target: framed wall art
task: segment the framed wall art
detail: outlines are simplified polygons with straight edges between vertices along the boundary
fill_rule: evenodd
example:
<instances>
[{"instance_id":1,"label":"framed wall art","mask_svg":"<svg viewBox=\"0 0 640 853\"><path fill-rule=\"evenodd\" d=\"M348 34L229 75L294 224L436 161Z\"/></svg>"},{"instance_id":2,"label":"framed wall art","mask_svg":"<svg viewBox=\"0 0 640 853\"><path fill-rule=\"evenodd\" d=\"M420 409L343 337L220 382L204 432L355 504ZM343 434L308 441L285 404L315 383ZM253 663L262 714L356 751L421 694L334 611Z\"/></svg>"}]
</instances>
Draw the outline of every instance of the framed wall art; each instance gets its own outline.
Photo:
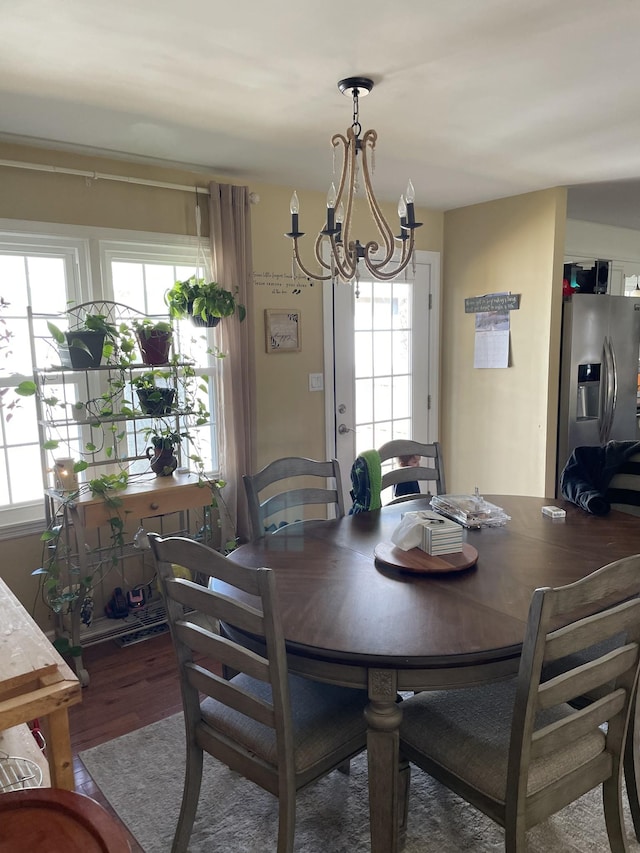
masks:
<instances>
[{"instance_id":1,"label":"framed wall art","mask_svg":"<svg viewBox=\"0 0 640 853\"><path fill-rule=\"evenodd\" d=\"M301 351L301 314L300 310L276 309L265 309L265 331L266 353L297 352Z\"/></svg>"}]
</instances>

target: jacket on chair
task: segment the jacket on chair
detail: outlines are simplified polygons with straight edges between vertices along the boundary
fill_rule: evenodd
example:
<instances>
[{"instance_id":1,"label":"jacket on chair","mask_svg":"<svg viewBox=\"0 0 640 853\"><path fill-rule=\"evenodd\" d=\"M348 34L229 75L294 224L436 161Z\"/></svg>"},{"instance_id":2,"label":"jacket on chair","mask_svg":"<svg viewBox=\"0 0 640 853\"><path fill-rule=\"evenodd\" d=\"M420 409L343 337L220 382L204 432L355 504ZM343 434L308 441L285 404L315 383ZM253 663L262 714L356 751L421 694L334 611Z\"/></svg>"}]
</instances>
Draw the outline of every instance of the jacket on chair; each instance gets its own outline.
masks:
<instances>
[{"instance_id":1,"label":"jacket on chair","mask_svg":"<svg viewBox=\"0 0 640 853\"><path fill-rule=\"evenodd\" d=\"M562 496L588 512L597 515L605 515L610 511L611 503L607 490L612 479L629 457L640 452L640 442L632 441L611 441L603 446L580 446L575 448L562 472L560 484Z\"/></svg>"}]
</instances>

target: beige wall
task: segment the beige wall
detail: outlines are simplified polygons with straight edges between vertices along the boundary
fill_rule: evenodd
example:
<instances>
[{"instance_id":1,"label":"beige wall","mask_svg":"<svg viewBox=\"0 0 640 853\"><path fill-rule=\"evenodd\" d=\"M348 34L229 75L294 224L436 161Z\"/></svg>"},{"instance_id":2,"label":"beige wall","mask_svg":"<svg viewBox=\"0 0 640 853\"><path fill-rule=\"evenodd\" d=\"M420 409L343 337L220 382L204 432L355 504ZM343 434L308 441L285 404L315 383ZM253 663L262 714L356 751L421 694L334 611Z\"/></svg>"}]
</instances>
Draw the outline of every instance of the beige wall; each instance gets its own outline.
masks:
<instances>
[{"instance_id":1,"label":"beige wall","mask_svg":"<svg viewBox=\"0 0 640 853\"><path fill-rule=\"evenodd\" d=\"M308 374L323 372L322 284L291 277L291 243L282 235L290 229L289 202L292 189L248 182L250 190L259 196L259 203L251 206L254 277L252 316L248 318L255 336L256 382L255 394L257 417L256 455L258 467L282 455L303 455L320 458L325 456L324 394L308 391ZM0 218L106 227L195 236L195 194L40 171L27 171L0 165ZM50 164L65 168L120 175L190 186L206 186L210 179L230 180L216 175L168 169L114 159L96 158L32 147L0 144L0 160ZM38 585L29 572L40 564L40 544L37 536L3 541L0 573L23 603L31 608ZM302 312L302 352L270 355L265 352L264 309L290 307ZM304 261L312 268L313 232L320 227L325 203L325 194L299 191L302 229L309 233L301 248ZM425 224L417 232L417 248L442 252L444 214L417 208L417 218ZM358 235L363 242L377 236L365 230L369 220L364 215L358 222ZM382 206L390 221L396 222L396 203ZM37 611L38 620L46 627L49 616L43 607ZM203 221L203 232L209 232L206 215ZM238 176L233 183L248 183Z\"/></svg>"},{"instance_id":2,"label":"beige wall","mask_svg":"<svg viewBox=\"0 0 640 853\"><path fill-rule=\"evenodd\" d=\"M482 494L554 495L559 345L566 192L558 189L539 192L446 212L443 266L443 319L442 336L441 433L449 492L471 493L477 484ZM503 290L521 294L520 310L511 311L510 369L473 369L475 314L464 314L464 298Z\"/></svg>"}]
</instances>

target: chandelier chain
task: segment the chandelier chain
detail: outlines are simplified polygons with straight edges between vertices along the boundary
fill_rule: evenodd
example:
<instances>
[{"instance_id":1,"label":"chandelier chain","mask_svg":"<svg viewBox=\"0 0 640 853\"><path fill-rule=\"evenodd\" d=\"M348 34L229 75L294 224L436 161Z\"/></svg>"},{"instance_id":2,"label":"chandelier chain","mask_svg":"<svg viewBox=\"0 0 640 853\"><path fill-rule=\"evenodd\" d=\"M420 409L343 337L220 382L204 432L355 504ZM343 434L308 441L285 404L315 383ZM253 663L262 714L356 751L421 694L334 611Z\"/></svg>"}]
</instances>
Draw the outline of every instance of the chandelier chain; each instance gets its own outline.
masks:
<instances>
[{"instance_id":1,"label":"chandelier chain","mask_svg":"<svg viewBox=\"0 0 640 853\"><path fill-rule=\"evenodd\" d=\"M362 129L361 125L359 121L359 105L358 88L354 86L353 93L353 116L352 127L356 140L358 140Z\"/></svg>"}]
</instances>

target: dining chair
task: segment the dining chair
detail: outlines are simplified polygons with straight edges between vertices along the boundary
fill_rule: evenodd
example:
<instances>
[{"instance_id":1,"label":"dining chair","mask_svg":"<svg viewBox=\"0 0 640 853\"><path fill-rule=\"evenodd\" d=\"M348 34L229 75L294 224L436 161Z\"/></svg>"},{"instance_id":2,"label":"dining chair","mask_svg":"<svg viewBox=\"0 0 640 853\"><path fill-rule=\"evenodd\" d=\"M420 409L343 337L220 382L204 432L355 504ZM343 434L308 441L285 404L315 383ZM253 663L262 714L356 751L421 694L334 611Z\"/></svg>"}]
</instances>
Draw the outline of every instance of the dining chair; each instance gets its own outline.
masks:
<instances>
[{"instance_id":1,"label":"dining chair","mask_svg":"<svg viewBox=\"0 0 640 853\"><path fill-rule=\"evenodd\" d=\"M312 504L326 504L334 508L336 517L344 517L344 503L340 469L338 460L320 461L299 457L285 457L272 462L255 474L243 476L248 505L253 542L266 535L266 520L285 510ZM324 480L321 486L297 486L292 488L290 483L286 485L280 482L301 477L311 477ZM259 494L276 482L278 491L265 498ZM333 486L327 486L326 480L333 480Z\"/></svg>"},{"instance_id":2,"label":"dining chair","mask_svg":"<svg viewBox=\"0 0 640 853\"><path fill-rule=\"evenodd\" d=\"M232 769L279 798L278 853L293 852L297 791L347 762L366 747L366 691L324 684L288 674L286 653L275 593L275 577L270 568L244 568L202 544L182 537L161 538L158 534L148 534L165 602L169 626L178 662L186 735L186 765L182 803L171 852L180 853L187 850L200 794L204 751L212 755ZM223 622L240 634L263 638L264 653L250 649L233 638L205 628L201 616ZM209 588L175 576L172 563L209 577ZM239 673L227 681L219 673L226 666ZM242 593L242 602L223 593L231 588Z\"/></svg>"},{"instance_id":3,"label":"dining chair","mask_svg":"<svg viewBox=\"0 0 640 853\"><path fill-rule=\"evenodd\" d=\"M605 818L611 851L627 851L622 816L621 793L621 763L638 679L640 628L640 554L607 565L567 587L538 589L533 593L517 679L486 686L455 691L421 693L404 701L400 737L400 753L505 828L506 853L525 851L525 831L597 786L602 785ZM561 674L543 680L543 666L558 660L573 661L575 656L606 641L613 642L609 651L563 668ZM567 703L597 688L600 697L580 710Z\"/></svg>"},{"instance_id":4,"label":"dining chair","mask_svg":"<svg viewBox=\"0 0 640 853\"><path fill-rule=\"evenodd\" d=\"M381 462L403 456L421 456L420 467L397 467L382 474L381 490L398 484L416 481L427 481L433 483L435 487L433 494L446 494L444 466L440 445L438 442L426 444L410 440L391 440L381 446L378 451ZM415 494L400 495L387 503L391 504L413 499ZM424 459L429 460L426 465ZM431 489L427 494L432 494Z\"/></svg>"}]
</instances>

